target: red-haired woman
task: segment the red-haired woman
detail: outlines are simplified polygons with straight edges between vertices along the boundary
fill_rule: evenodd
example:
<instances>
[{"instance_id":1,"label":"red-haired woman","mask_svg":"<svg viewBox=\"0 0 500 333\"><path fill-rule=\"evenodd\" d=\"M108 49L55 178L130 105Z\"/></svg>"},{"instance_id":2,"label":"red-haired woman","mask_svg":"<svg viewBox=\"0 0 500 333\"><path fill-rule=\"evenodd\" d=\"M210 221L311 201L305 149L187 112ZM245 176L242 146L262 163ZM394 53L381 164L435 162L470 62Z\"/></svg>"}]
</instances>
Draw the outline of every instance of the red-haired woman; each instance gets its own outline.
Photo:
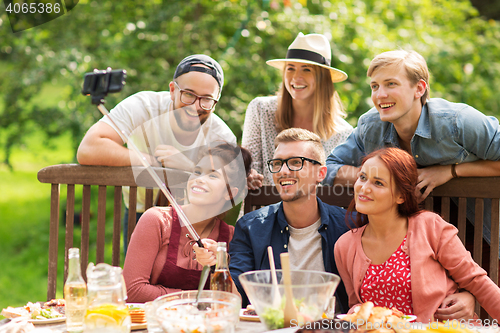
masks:
<instances>
[{"instance_id":1,"label":"red-haired woman","mask_svg":"<svg viewBox=\"0 0 500 333\"><path fill-rule=\"evenodd\" d=\"M365 157L357 180L354 186L354 198L349 208L350 211L356 210L356 228L340 237L335 246L335 260L349 297L349 304L351 308L362 302L371 301L377 306L394 307L407 314L415 314L419 322L429 322L446 297L461 288L470 292L494 319L500 320L500 289L489 278L484 270L476 264L457 236L457 229L433 212L419 210L415 190L418 176L416 163L410 154L398 148L386 148L373 152Z\"/></svg>"}]
</instances>

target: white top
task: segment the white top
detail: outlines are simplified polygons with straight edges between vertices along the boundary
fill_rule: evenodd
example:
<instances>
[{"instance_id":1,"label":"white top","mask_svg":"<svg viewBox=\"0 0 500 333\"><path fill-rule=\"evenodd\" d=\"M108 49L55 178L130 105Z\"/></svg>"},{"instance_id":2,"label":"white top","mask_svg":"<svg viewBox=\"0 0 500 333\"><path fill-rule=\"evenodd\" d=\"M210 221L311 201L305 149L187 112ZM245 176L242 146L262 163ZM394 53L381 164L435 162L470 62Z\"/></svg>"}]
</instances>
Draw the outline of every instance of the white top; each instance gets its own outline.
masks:
<instances>
[{"instance_id":1,"label":"white top","mask_svg":"<svg viewBox=\"0 0 500 333\"><path fill-rule=\"evenodd\" d=\"M158 144L171 145L195 162L198 154L199 148L208 144L228 142L236 145L236 138L227 125L216 115L212 113L202 126L193 144L186 146L179 143L175 137L170 124L170 114L173 104L169 91L156 92L150 91L143 91L126 98L110 111L112 119L125 135L131 141L143 152L153 154ZM143 212L145 207L145 188L138 188L137 207L137 212ZM123 187L125 206L129 207L129 187ZM101 120L112 127L118 132L120 132L105 115ZM136 153L131 150L131 154Z\"/></svg>"},{"instance_id":2,"label":"white top","mask_svg":"<svg viewBox=\"0 0 500 333\"><path fill-rule=\"evenodd\" d=\"M307 227L298 229L299 228L294 228L289 225L290 238L289 239L288 250L290 257L290 268L296 270L306 270L325 271L322 252L321 235L318 231L321 225L321 217L313 224Z\"/></svg>"},{"instance_id":3,"label":"white top","mask_svg":"<svg viewBox=\"0 0 500 333\"><path fill-rule=\"evenodd\" d=\"M264 175L263 185L274 185L272 176L267 167L267 161L273 158L275 149L274 144L274 140L278 134L275 124L275 115L278 103L277 96L270 96L268 97L258 97L252 100L247 107L243 131L242 146L249 150L253 158L252 166L257 172ZM344 142L354 129L344 118L338 117L337 122L339 125L337 132L327 140L322 140L323 147L325 151L325 156L328 156L335 147Z\"/></svg>"}]
</instances>

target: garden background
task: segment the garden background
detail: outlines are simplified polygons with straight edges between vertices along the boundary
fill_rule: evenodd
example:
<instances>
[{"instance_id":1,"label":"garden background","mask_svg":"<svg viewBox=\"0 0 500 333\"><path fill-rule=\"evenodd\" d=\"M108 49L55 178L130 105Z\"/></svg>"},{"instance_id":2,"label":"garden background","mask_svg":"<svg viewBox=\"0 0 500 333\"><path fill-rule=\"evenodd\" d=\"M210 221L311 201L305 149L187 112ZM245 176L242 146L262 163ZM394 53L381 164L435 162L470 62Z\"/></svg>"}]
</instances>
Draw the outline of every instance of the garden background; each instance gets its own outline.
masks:
<instances>
[{"instance_id":1,"label":"garden background","mask_svg":"<svg viewBox=\"0 0 500 333\"><path fill-rule=\"evenodd\" d=\"M500 7L496 2L474 1L480 12L467 0L240 0L198 0L100 1L80 0L77 6L65 15L40 26L17 33L12 32L4 6L0 3L0 309L9 305L16 306L46 298L47 278L50 187L37 181L36 174L39 169L52 164L75 162L75 151L86 130L100 117L99 113L80 92L85 72L109 67L127 70L127 83L122 92L108 96L106 106L110 109L125 97L142 90L167 90L177 63L188 54L205 53L220 61L225 73L225 87L215 113L225 120L240 140L246 107L253 97L274 94L280 81L280 72L265 64L265 60L284 57L288 46L299 32L325 34L331 42L333 57L331 65L348 73L349 80L335 85L348 113L348 121L355 126L359 116L371 107L370 92L365 72L371 59L380 52L399 48L416 50L426 58L431 72L431 96L469 104L488 115L500 116L500 26L497 21Z\"/></svg>"}]
</instances>

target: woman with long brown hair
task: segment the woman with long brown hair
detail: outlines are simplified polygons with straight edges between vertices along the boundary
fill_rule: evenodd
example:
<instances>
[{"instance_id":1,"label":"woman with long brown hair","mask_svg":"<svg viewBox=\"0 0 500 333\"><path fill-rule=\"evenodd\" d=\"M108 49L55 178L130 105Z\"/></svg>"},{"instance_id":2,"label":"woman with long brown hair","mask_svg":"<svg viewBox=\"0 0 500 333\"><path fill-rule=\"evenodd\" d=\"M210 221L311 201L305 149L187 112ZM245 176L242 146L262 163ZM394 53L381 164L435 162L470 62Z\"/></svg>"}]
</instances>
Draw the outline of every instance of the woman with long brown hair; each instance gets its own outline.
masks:
<instances>
[{"instance_id":1,"label":"woman with long brown hair","mask_svg":"<svg viewBox=\"0 0 500 333\"><path fill-rule=\"evenodd\" d=\"M406 314L415 314L419 322L429 322L446 297L457 292L459 288L472 293L493 319L500 320L500 289L474 261L457 236L457 229L435 213L419 209L416 193L416 188L418 177L416 162L410 154L398 148L385 148L374 152L364 158L358 178L354 186L354 198L348 211L357 211L355 221L357 228L341 236L337 242L334 250L337 267L349 297L349 305L351 309L357 304L370 301L376 305L390 308L394 307Z\"/></svg>"},{"instance_id":2,"label":"woman with long brown hair","mask_svg":"<svg viewBox=\"0 0 500 333\"><path fill-rule=\"evenodd\" d=\"M181 222L175 209L169 207L151 207L141 217L131 237L130 245L125 260L123 271L129 302L144 302L151 301L162 295L180 291L197 289L201 274L202 266L196 261L193 246L196 242ZM234 227L225 223L221 218L224 213L245 196L246 190L246 177L250 169L251 158L248 150L229 144L223 144L203 151L187 183L187 198L189 202L180 207L204 243L208 238L214 241L230 243L234 233Z\"/></svg>"},{"instance_id":3,"label":"woman with long brown hair","mask_svg":"<svg viewBox=\"0 0 500 333\"><path fill-rule=\"evenodd\" d=\"M250 188L273 184L272 176L265 166L267 161L273 158L274 148L274 140L278 133L285 129L294 127L306 129L320 136L326 155L330 154L331 150L339 144L345 141L352 131L352 126L343 119L346 115L334 84L346 80L348 75L342 71L331 67L331 47L325 36L318 34L312 34L304 35L300 33L290 46L285 59L277 59L266 61L269 65L282 70L283 76L281 87L277 96L263 97L258 97L251 101L246 112L243 133L242 145L251 152L253 161L251 174L248 183Z\"/></svg>"}]
</instances>

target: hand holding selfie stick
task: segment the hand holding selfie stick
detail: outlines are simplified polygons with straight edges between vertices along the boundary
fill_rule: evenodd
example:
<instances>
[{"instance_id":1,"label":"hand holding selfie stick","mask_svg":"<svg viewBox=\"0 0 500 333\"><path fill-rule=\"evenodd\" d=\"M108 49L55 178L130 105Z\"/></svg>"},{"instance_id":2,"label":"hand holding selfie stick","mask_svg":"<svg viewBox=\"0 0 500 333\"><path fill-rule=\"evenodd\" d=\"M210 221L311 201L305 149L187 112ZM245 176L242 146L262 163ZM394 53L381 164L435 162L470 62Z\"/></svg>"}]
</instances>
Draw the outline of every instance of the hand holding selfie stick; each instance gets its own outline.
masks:
<instances>
[{"instance_id":1,"label":"hand holding selfie stick","mask_svg":"<svg viewBox=\"0 0 500 333\"><path fill-rule=\"evenodd\" d=\"M105 103L104 98L108 92L116 92L120 91L125 83L126 73L124 70L112 70L109 68L106 70L94 70L94 72L85 74L84 85L82 91L83 95L91 95L92 99L92 104L95 104L101 113L108 118L111 122L119 131L118 133L123 142L127 144L128 148L135 152L141 162L165 196L171 203L177 213L182 224L186 227L188 231L195 240L199 247L204 247L200 237L174 198L170 191L154 170L149 162L143 155L134 143L128 140L127 135L116 124L103 104Z\"/></svg>"}]
</instances>

